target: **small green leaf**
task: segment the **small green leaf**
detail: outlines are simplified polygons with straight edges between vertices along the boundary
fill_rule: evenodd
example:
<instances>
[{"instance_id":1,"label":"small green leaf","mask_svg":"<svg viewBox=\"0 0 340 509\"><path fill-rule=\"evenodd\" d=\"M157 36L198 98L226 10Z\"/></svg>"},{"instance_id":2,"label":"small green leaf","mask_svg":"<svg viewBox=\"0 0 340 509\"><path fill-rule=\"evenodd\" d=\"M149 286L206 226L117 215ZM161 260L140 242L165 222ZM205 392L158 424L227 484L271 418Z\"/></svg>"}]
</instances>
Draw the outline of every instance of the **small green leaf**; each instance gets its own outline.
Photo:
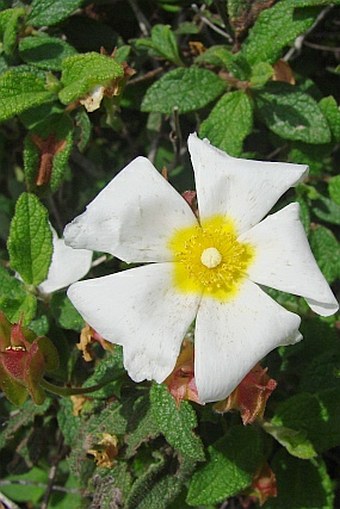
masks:
<instances>
[{"instance_id":1,"label":"small green leaf","mask_svg":"<svg viewBox=\"0 0 340 509\"><path fill-rule=\"evenodd\" d=\"M90 140L91 136L92 129L92 125L88 115L85 109L82 109L77 112L75 119L76 125L76 134L75 132L76 143L80 152L83 152L87 146Z\"/></svg>"},{"instance_id":2,"label":"small green leaf","mask_svg":"<svg viewBox=\"0 0 340 509\"><path fill-rule=\"evenodd\" d=\"M204 64L208 64L223 68L228 69L233 59L233 55L228 47L223 45L215 45L208 48L202 53L195 58L195 63L199 64L203 63Z\"/></svg>"},{"instance_id":3,"label":"small green leaf","mask_svg":"<svg viewBox=\"0 0 340 509\"><path fill-rule=\"evenodd\" d=\"M340 205L340 174L336 176L331 178L329 182L328 187L329 194L332 200L338 205Z\"/></svg>"},{"instance_id":4,"label":"small green leaf","mask_svg":"<svg viewBox=\"0 0 340 509\"><path fill-rule=\"evenodd\" d=\"M46 74L41 71L25 66L19 66L10 69L0 75L0 121L4 121L30 108L53 100L55 96L52 92L47 89L47 81Z\"/></svg>"},{"instance_id":5,"label":"small green leaf","mask_svg":"<svg viewBox=\"0 0 340 509\"><path fill-rule=\"evenodd\" d=\"M118 78L122 77L124 73L122 65L116 62L113 58L94 52L86 53L72 56L65 59L62 64L62 74L61 81L64 87L59 93L59 97L62 103L67 104L76 100L82 97L92 90L96 85L108 85Z\"/></svg>"},{"instance_id":6,"label":"small green leaf","mask_svg":"<svg viewBox=\"0 0 340 509\"><path fill-rule=\"evenodd\" d=\"M51 300L51 310L58 324L63 328L73 330L80 332L83 327L85 326L85 322L66 295L63 293L54 293Z\"/></svg>"},{"instance_id":7,"label":"small green leaf","mask_svg":"<svg viewBox=\"0 0 340 509\"><path fill-rule=\"evenodd\" d=\"M33 0L31 7L31 12L28 18L28 22L34 26L50 26L58 23L72 14L83 2L83 0Z\"/></svg>"},{"instance_id":8,"label":"small green leaf","mask_svg":"<svg viewBox=\"0 0 340 509\"><path fill-rule=\"evenodd\" d=\"M179 113L185 113L197 110L205 106L222 94L225 89L225 83L215 74L208 70L195 67L189 68L179 68L169 72L151 86L147 91L142 103L142 111L151 112L158 112L170 114L173 112L174 108L178 108Z\"/></svg>"},{"instance_id":9,"label":"small green leaf","mask_svg":"<svg viewBox=\"0 0 340 509\"><path fill-rule=\"evenodd\" d=\"M189 504L194 506L219 503L229 497L237 494L246 488L251 484L252 478L262 459L262 444L260 436L257 429L252 427L237 426L233 426L228 433L214 444L208 447L209 459L207 463L194 473L189 489L187 500Z\"/></svg>"},{"instance_id":10,"label":"small green leaf","mask_svg":"<svg viewBox=\"0 0 340 509\"><path fill-rule=\"evenodd\" d=\"M35 316L37 307L37 301L35 296L27 291L22 283L17 279L9 274L4 268L0 266L0 308L12 323L17 323L21 318L23 321L23 325L28 325Z\"/></svg>"},{"instance_id":11,"label":"small green leaf","mask_svg":"<svg viewBox=\"0 0 340 509\"><path fill-rule=\"evenodd\" d=\"M17 43L17 38L20 27L19 22L20 18L25 15L25 9L19 7L17 8L7 9L1 12L0 13L0 33L3 40L3 47L4 53L8 56L12 54L15 47Z\"/></svg>"},{"instance_id":12,"label":"small green leaf","mask_svg":"<svg viewBox=\"0 0 340 509\"><path fill-rule=\"evenodd\" d=\"M308 461L294 458L281 449L275 456L271 465L276 477L278 494L277 498L270 498L266 503L266 508L271 509L334 509L334 491L331 479L329 477L325 466L323 462L314 460Z\"/></svg>"},{"instance_id":13,"label":"small green leaf","mask_svg":"<svg viewBox=\"0 0 340 509\"><path fill-rule=\"evenodd\" d=\"M35 195L28 193L23 193L19 198L16 205L15 214L11 224L8 242L8 247L10 258L10 262L12 269L18 271L21 276L26 283L37 285L46 279L50 264L53 250L52 243L52 234L48 220L48 212Z\"/></svg>"},{"instance_id":14,"label":"small green leaf","mask_svg":"<svg viewBox=\"0 0 340 509\"><path fill-rule=\"evenodd\" d=\"M242 152L243 142L247 135L251 132L253 123L253 109L252 102L249 96L242 91L235 91L226 94L221 98L211 112L207 119L203 121L200 130L200 136L208 138L213 145L225 151L233 156L240 156Z\"/></svg>"},{"instance_id":15,"label":"small green leaf","mask_svg":"<svg viewBox=\"0 0 340 509\"><path fill-rule=\"evenodd\" d=\"M309 239L312 250L320 268L329 283L333 282L340 277L340 246L334 234L328 229L320 225L311 231Z\"/></svg>"},{"instance_id":16,"label":"small green leaf","mask_svg":"<svg viewBox=\"0 0 340 509\"><path fill-rule=\"evenodd\" d=\"M246 58L250 64L255 64L259 62L267 62L273 64L280 58L283 49L295 40L297 36L303 33L311 27L315 21L315 17L318 11L307 9L296 9L297 5L295 0L284 0L279 2L271 8L263 10L258 17L243 46L240 54Z\"/></svg>"},{"instance_id":17,"label":"small green leaf","mask_svg":"<svg viewBox=\"0 0 340 509\"><path fill-rule=\"evenodd\" d=\"M43 415L45 414L51 404L51 400L47 397L42 405L35 405L31 399L27 400L21 408L20 407L20 412L13 413L10 418L3 425L0 436L0 449L4 448L9 442L13 440L17 433L19 435L23 428L28 426L31 428L34 420L36 416Z\"/></svg>"},{"instance_id":18,"label":"small green leaf","mask_svg":"<svg viewBox=\"0 0 340 509\"><path fill-rule=\"evenodd\" d=\"M138 479L134 484L129 495L126 505L126 509L168 509L170 504L177 496L181 491L183 485L190 477L194 469L195 464L187 459L179 461L179 465L175 473L167 474L165 470L166 463L164 460L150 466L147 472ZM154 457L158 457L158 454L154 454Z\"/></svg>"},{"instance_id":19,"label":"small green leaf","mask_svg":"<svg viewBox=\"0 0 340 509\"><path fill-rule=\"evenodd\" d=\"M263 428L266 432L272 436L284 447L285 447L290 454L301 459L310 459L318 455L314 448L311 442L306 438L305 434L301 431L297 431L286 427L273 425L269 422L263 423Z\"/></svg>"},{"instance_id":20,"label":"small green leaf","mask_svg":"<svg viewBox=\"0 0 340 509\"><path fill-rule=\"evenodd\" d=\"M75 49L66 42L56 37L50 37L45 35L41 36L33 36L27 37L21 40L19 46L19 52L21 57L26 63L42 69L59 71L62 67L62 63L64 59L77 53Z\"/></svg>"},{"instance_id":21,"label":"small green leaf","mask_svg":"<svg viewBox=\"0 0 340 509\"><path fill-rule=\"evenodd\" d=\"M329 143L331 136L330 131L326 120L314 99L310 96L299 90L298 87L283 83L273 82L267 84L262 90L254 91L255 101L262 119L268 127L276 134L285 139L291 140L302 141L307 143L316 144Z\"/></svg>"},{"instance_id":22,"label":"small green leaf","mask_svg":"<svg viewBox=\"0 0 340 509\"><path fill-rule=\"evenodd\" d=\"M134 405L134 411L130 420L129 421L126 439L127 448L126 453L127 458L133 457L141 444L150 440L158 435L159 431L151 409L149 395L138 399Z\"/></svg>"},{"instance_id":23,"label":"small green leaf","mask_svg":"<svg viewBox=\"0 0 340 509\"><path fill-rule=\"evenodd\" d=\"M319 106L322 112L326 118L328 122L331 132L336 142L340 142L340 110L333 96L329 96L321 99Z\"/></svg>"},{"instance_id":24,"label":"small green leaf","mask_svg":"<svg viewBox=\"0 0 340 509\"><path fill-rule=\"evenodd\" d=\"M178 65L184 65L180 57L177 42L174 34L169 25L156 24L158 25L154 25L151 31L151 39L140 39L136 41L137 47L143 46L151 48L156 54Z\"/></svg>"},{"instance_id":25,"label":"small green leaf","mask_svg":"<svg viewBox=\"0 0 340 509\"><path fill-rule=\"evenodd\" d=\"M204 454L202 442L196 434L191 430L197 426L197 420L195 412L187 401L183 401L178 408L175 401L164 385L160 385L154 384L151 389L150 395L152 412L156 423L159 429L163 434L170 445L187 457L197 461L204 461Z\"/></svg>"},{"instance_id":26,"label":"small green leaf","mask_svg":"<svg viewBox=\"0 0 340 509\"><path fill-rule=\"evenodd\" d=\"M45 491L45 485L48 480L48 472L38 467L33 467L29 472L17 475L11 475L5 478L6 480L13 481L18 481L11 484L3 486L2 485L1 492L15 502L28 502L37 504ZM19 484L21 480L22 485Z\"/></svg>"},{"instance_id":27,"label":"small green leaf","mask_svg":"<svg viewBox=\"0 0 340 509\"><path fill-rule=\"evenodd\" d=\"M328 198L321 195L320 194L313 204L313 211L316 216L320 219L329 223L333 224L340 225L340 206Z\"/></svg>"},{"instance_id":28,"label":"small green leaf","mask_svg":"<svg viewBox=\"0 0 340 509\"><path fill-rule=\"evenodd\" d=\"M258 62L253 66L251 75L250 80L250 86L253 88L262 86L270 80L273 75L274 69L273 71L273 67L269 64L265 62Z\"/></svg>"}]
</instances>

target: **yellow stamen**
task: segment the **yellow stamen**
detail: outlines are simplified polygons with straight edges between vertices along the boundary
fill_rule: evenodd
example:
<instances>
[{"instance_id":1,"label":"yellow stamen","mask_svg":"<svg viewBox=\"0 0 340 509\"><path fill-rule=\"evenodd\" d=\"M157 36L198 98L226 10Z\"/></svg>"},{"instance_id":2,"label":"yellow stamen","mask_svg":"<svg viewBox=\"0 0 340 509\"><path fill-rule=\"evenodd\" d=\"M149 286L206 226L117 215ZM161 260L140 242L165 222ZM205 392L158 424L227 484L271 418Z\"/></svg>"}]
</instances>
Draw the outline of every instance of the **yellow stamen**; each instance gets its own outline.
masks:
<instances>
[{"instance_id":1,"label":"yellow stamen","mask_svg":"<svg viewBox=\"0 0 340 509\"><path fill-rule=\"evenodd\" d=\"M173 255L175 269L173 276L175 286L184 293L202 293L223 301L227 300L236 294L242 281L246 278L248 266L253 261L255 252L253 247L249 244L242 243L237 240L237 232L231 219L220 216L214 216L205 220L199 225L177 230L168 243Z\"/></svg>"}]
</instances>

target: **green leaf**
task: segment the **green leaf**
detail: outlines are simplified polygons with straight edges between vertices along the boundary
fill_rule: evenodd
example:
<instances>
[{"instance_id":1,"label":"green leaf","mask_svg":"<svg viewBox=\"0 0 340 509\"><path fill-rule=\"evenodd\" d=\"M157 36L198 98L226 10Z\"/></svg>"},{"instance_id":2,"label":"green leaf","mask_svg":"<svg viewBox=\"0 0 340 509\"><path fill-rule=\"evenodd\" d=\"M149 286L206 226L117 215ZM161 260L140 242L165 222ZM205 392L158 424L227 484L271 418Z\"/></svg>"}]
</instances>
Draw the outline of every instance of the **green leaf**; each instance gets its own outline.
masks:
<instances>
[{"instance_id":1,"label":"green leaf","mask_svg":"<svg viewBox=\"0 0 340 509\"><path fill-rule=\"evenodd\" d=\"M47 81L46 74L41 71L25 66L19 66L10 69L0 75L0 121L6 120L30 108L53 100L55 96L47 87Z\"/></svg>"},{"instance_id":2,"label":"green leaf","mask_svg":"<svg viewBox=\"0 0 340 509\"><path fill-rule=\"evenodd\" d=\"M332 224L340 225L340 206L338 205L328 198L321 195L319 195L317 199L313 202L313 211L316 216L324 221L328 222Z\"/></svg>"},{"instance_id":3,"label":"green leaf","mask_svg":"<svg viewBox=\"0 0 340 509\"><path fill-rule=\"evenodd\" d=\"M305 393L300 393L287 399L277 406L274 417L271 422L274 426L283 426L304 434L307 440L309 440L317 452L320 453L332 448L340 445L340 416L339 412L340 404L340 392L336 389L328 389L315 394Z\"/></svg>"},{"instance_id":4,"label":"green leaf","mask_svg":"<svg viewBox=\"0 0 340 509\"><path fill-rule=\"evenodd\" d=\"M0 13L0 32L3 42L3 47L4 53L8 56L12 54L17 42L17 35L20 27L19 22L20 18L24 16L26 10L18 6L18 8L7 9L1 12Z\"/></svg>"},{"instance_id":5,"label":"green leaf","mask_svg":"<svg viewBox=\"0 0 340 509\"><path fill-rule=\"evenodd\" d=\"M23 284L17 279L9 274L4 268L0 266L0 308L5 314L9 321L16 324L21 318L23 321L23 325L28 325L34 317L36 313L37 303L36 297L32 293L27 292Z\"/></svg>"},{"instance_id":6,"label":"green leaf","mask_svg":"<svg viewBox=\"0 0 340 509\"><path fill-rule=\"evenodd\" d=\"M158 55L178 65L184 65L180 57L177 42L174 34L171 29L170 25L157 24L152 27L151 34L151 39L140 39L135 42L137 47L143 46L151 48Z\"/></svg>"},{"instance_id":7,"label":"green leaf","mask_svg":"<svg viewBox=\"0 0 340 509\"><path fill-rule=\"evenodd\" d=\"M27 37L21 40L19 46L19 50L20 56L26 63L42 69L59 71L62 67L62 63L64 59L77 53L75 49L65 41L56 37L51 37L44 35L39 36L33 36Z\"/></svg>"},{"instance_id":8,"label":"green leaf","mask_svg":"<svg viewBox=\"0 0 340 509\"><path fill-rule=\"evenodd\" d=\"M274 425L266 421L263 425L263 429L269 434L275 438L283 447L285 447L290 454L301 459L310 459L318 455L314 448L311 442L306 438L305 433L301 431L297 431L286 427Z\"/></svg>"},{"instance_id":9,"label":"green leaf","mask_svg":"<svg viewBox=\"0 0 340 509\"><path fill-rule=\"evenodd\" d=\"M318 11L313 9L296 9L297 5L296 0L282 0L272 7L268 9L263 10L258 17L255 24L249 33L248 37L243 45L240 55L246 58L250 64L255 64L259 62L267 62L273 64L281 57L283 49L294 41L296 37L308 30L313 24Z\"/></svg>"},{"instance_id":10,"label":"green leaf","mask_svg":"<svg viewBox=\"0 0 340 509\"><path fill-rule=\"evenodd\" d=\"M257 468L262 459L262 445L261 438L256 428L240 426L231 427L228 433L214 444L208 447L209 457L208 462L195 472L189 487L187 502L193 506L210 504L214 504L222 501L229 497L237 494L249 486Z\"/></svg>"},{"instance_id":11,"label":"green leaf","mask_svg":"<svg viewBox=\"0 0 340 509\"><path fill-rule=\"evenodd\" d=\"M83 385L83 387L88 387L102 383L108 383L104 387L92 393L93 397L106 399L112 396L119 388L121 384L121 379L126 374L123 364L123 357L122 348L116 344L113 351L107 352L105 357L97 361L94 373L87 379Z\"/></svg>"},{"instance_id":12,"label":"green leaf","mask_svg":"<svg viewBox=\"0 0 340 509\"><path fill-rule=\"evenodd\" d=\"M288 156L290 162L305 164L309 166L311 175L319 175L328 170L331 165L330 155L333 149L332 143L325 144L321 145L317 144L313 145L301 142L293 142L291 145L291 149Z\"/></svg>"},{"instance_id":13,"label":"green leaf","mask_svg":"<svg viewBox=\"0 0 340 509\"><path fill-rule=\"evenodd\" d=\"M33 467L29 472L18 475L11 475L5 478L6 480L13 481L18 481L19 483L14 483L11 485L6 485L1 487L1 492L15 502L28 502L37 504L45 491L45 486L48 480L48 473L47 471L37 467ZM21 480L22 485L19 485Z\"/></svg>"},{"instance_id":14,"label":"green leaf","mask_svg":"<svg viewBox=\"0 0 340 509\"><path fill-rule=\"evenodd\" d=\"M74 330L80 332L85 325L84 319L81 316L68 298L64 293L54 293L50 302L51 310L57 322L62 328L67 329Z\"/></svg>"},{"instance_id":15,"label":"green leaf","mask_svg":"<svg viewBox=\"0 0 340 509\"><path fill-rule=\"evenodd\" d=\"M197 426L197 420L195 412L188 402L184 401L177 407L175 400L164 385L154 384L151 389L150 396L152 412L156 423L159 429L171 446L180 452L186 457L190 458L196 461L204 461L204 456L203 445L198 436L191 430Z\"/></svg>"},{"instance_id":16,"label":"green leaf","mask_svg":"<svg viewBox=\"0 0 340 509\"><path fill-rule=\"evenodd\" d=\"M28 193L23 193L19 198L16 204L15 214L11 222L10 233L8 241L8 249L10 257L10 262L12 269L18 272L26 283L37 285L46 279L50 264L53 250L52 243L52 234L48 220L48 212L35 195Z\"/></svg>"},{"instance_id":17,"label":"green leaf","mask_svg":"<svg viewBox=\"0 0 340 509\"><path fill-rule=\"evenodd\" d=\"M320 355L313 359L311 361L301 372L301 377L299 387L302 392L313 392L322 391L328 389L336 388L340 391L340 378L336 376L340 365L340 351L337 344L336 347L332 349L328 349Z\"/></svg>"},{"instance_id":18,"label":"green leaf","mask_svg":"<svg viewBox=\"0 0 340 509\"><path fill-rule=\"evenodd\" d=\"M59 93L59 97L62 103L67 104L76 100L84 96L96 86L101 85L110 86L114 80L123 76L124 73L122 65L116 62L113 58L94 52L90 52L79 55L72 56L65 59L62 64L62 74L61 81L64 87Z\"/></svg>"},{"instance_id":19,"label":"green leaf","mask_svg":"<svg viewBox=\"0 0 340 509\"><path fill-rule=\"evenodd\" d=\"M233 156L240 156L242 152L243 142L247 135L251 132L253 123L253 109L252 102L249 96L242 91L236 91L225 94L218 102L211 112L207 119L203 121L200 130L200 136L208 138L213 145L225 151Z\"/></svg>"},{"instance_id":20,"label":"green leaf","mask_svg":"<svg viewBox=\"0 0 340 509\"><path fill-rule=\"evenodd\" d=\"M215 45L208 48L202 53L195 58L195 63L199 64L202 63L213 65L218 67L222 67L228 69L233 59L233 55L228 47L223 45Z\"/></svg>"},{"instance_id":21,"label":"green leaf","mask_svg":"<svg viewBox=\"0 0 340 509\"><path fill-rule=\"evenodd\" d=\"M321 99L319 106L322 112L328 121L329 127L334 138L335 142L340 142L340 111L336 101L333 96L329 96Z\"/></svg>"},{"instance_id":22,"label":"green leaf","mask_svg":"<svg viewBox=\"0 0 340 509\"><path fill-rule=\"evenodd\" d=\"M312 250L320 268L329 283L333 282L340 277L340 246L334 234L328 229L320 225L311 231L309 239Z\"/></svg>"},{"instance_id":23,"label":"green leaf","mask_svg":"<svg viewBox=\"0 0 340 509\"><path fill-rule=\"evenodd\" d=\"M254 91L255 101L258 108L261 120L276 134L285 139L300 141L313 144L320 144L329 142L331 136L327 121L323 115L316 102L312 97L299 90L298 87L283 83L273 82L268 84L260 91Z\"/></svg>"},{"instance_id":24,"label":"green leaf","mask_svg":"<svg viewBox=\"0 0 340 509\"><path fill-rule=\"evenodd\" d=\"M275 456L271 466L276 475L278 492L277 498L270 498L266 503L266 509L333 509L334 495L332 482L327 473L326 467L322 461L317 462L316 460L306 461L294 458L290 456L282 449Z\"/></svg>"},{"instance_id":25,"label":"green leaf","mask_svg":"<svg viewBox=\"0 0 340 509\"><path fill-rule=\"evenodd\" d=\"M152 85L147 91L142 103L141 111L152 112L159 112L169 114L173 112L174 108L178 108L179 113L185 113L197 110L205 106L222 94L225 89L225 83L215 74L208 70L195 67L189 68L180 68L170 71Z\"/></svg>"},{"instance_id":26,"label":"green leaf","mask_svg":"<svg viewBox=\"0 0 340 509\"><path fill-rule=\"evenodd\" d=\"M34 26L50 26L55 24L70 16L83 2L83 0L33 0L31 7L31 12L28 18L28 22Z\"/></svg>"},{"instance_id":27,"label":"green leaf","mask_svg":"<svg viewBox=\"0 0 340 509\"><path fill-rule=\"evenodd\" d=\"M38 405L34 404L32 400L27 400L18 412L12 413L9 419L3 423L1 430L0 439L0 449L6 447L15 437L17 433L19 436L21 431L22 433L22 428L27 426L32 427L33 422L36 416L44 415L50 406L52 401L47 397L42 405Z\"/></svg>"},{"instance_id":28,"label":"green leaf","mask_svg":"<svg viewBox=\"0 0 340 509\"><path fill-rule=\"evenodd\" d=\"M77 145L80 152L83 152L87 146L90 140L91 136L92 129L92 125L88 115L85 109L82 109L77 112L75 119L77 131L75 136Z\"/></svg>"},{"instance_id":29,"label":"green leaf","mask_svg":"<svg viewBox=\"0 0 340 509\"><path fill-rule=\"evenodd\" d=\"M164 460L150 466L146 474L140 477L134 484L129 495L126 505L126 509L167 509L169 505L179 494L183 485L190 477L194 469L195 464L187 459L180 461L179 465L175 473L167 474L163 471L166 464Z\"/></svg>"},{"instance_id":30,"label":"green leaf","mask_svg":"<svg viewBox=\"0 0 340 509\"><path fill-rule=\"evenodd\" d=\"M328 187L329 194L332 200L338 205L340 205L340 174L336 176L331 178L329 182Z\"/></svg>"},{"instance_id":31,"label":"green leaf","mask_svg":"<svg viewBox=\"0 0 340 509\"><path fill-rule=\"evenodd\" d=\"M253 66L251 75L250 80L250 85L252 88L259 87L263 86L269 80L270 80L273 75L274 69L273 71L273 67L269 64L265 62L258 62Z\"/></svg>"},{"instance_id":32,"label":"green leaf","mask_svg":"<svg viewBox=\"0 0 340 509\"><path fill-rule=\"evenodd\" d=\"M127 445L126 455L127 459L133 456L142 443L146 442L156 437L159 433L151 408L149 395L139 398L134 406L134 411L131 418L129 420L126 438L125 440Z\"/></svg>"}]
</instances>

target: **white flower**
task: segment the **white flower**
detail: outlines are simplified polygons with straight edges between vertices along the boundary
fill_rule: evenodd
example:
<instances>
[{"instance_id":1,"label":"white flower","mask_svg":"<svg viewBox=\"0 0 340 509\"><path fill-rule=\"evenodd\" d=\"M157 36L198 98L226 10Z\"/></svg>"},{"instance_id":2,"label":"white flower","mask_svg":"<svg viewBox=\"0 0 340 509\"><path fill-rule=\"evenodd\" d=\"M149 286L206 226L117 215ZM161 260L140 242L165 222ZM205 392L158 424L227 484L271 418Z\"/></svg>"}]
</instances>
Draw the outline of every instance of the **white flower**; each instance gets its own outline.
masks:
<instances>
[{"instance_id":1,"label":"white flower","mask_svg":"<svg viewBox=\"0 0 340 509\"><path fill-rule=\"evenodd\" d=\"M63 239L59 239L55 230L51 227L53 238L53 253L47 279L41 283L38 287L41 292L45 294L51 293L68 286L78 280L85 276L90 269L92 260L92 252L84 249L74 249L66 245Z\"/></svg>"},{"instance_id":2,"label":"white flower","mask_svg":"<svg viewBox=\"0 0 340 509\"><path fill-rule=\"evenodd\" d=\"M185 201L144 157L138 157L119 173L88 206L86 211L66 227L65 240L72 246L108 252L127 262L157 262L111 275L73 284L68 291L69 297L82 316L95 330L109 341L123 345L125 366L133 380L155 379L160 384L174 368L183 338L189 326L195 319L195 378L201 403L225 398L260 359L277 346L291 344L301 340L299 316L283 308L264 292L262 286L268 286L304 297L313 310L325 316L336 312L337 303L310 250L299 216L299 206L295 202L261 221L284 192L307 175L307 166L236 159L215 148L191 134L188 143L195 174L199 213L199 222Z\"/></svg>"}]
</instances>

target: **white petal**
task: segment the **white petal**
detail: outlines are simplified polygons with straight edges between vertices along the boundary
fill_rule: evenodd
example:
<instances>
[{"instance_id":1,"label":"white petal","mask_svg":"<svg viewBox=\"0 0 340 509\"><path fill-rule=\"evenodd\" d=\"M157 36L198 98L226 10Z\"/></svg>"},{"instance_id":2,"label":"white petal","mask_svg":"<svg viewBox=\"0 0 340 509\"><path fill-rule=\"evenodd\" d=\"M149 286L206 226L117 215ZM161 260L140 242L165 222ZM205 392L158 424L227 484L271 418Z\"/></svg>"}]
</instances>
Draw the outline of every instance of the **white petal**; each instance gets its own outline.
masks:
<instances>
[{"instance_id":1,"label":"white petal","mask_svg":"<svg viewBox=\"0 0 340 509\"><path fill-rule=\"evenodd\" d=\"M92 251L81 249L74 249L66 245L63 239L59 239L53 228L52 229L53 237L53 253L51 263L48 274L47 279L38 286L39 290L44 293L51 293L60 289L66 287L84 277L90 269L92 260Z\"/></svg>"},{"instance_id":2,"label":"white petal","mask_svg":"<svg viewBox=\"0 0 340 509\"><path fill-rule=\"evenodd\" d=\"M220 302L215 299L207 298L202 299L199 309L196 322L195 345L195 378L200 401L207 402L220 400L228 396L251 369L270 351L280 345L291 344L301 339L298 329L300 322L300 317L284 309L272 299L256 285L250 281L246 281L242 286L238 294L232 301Z\"/></svg>"},{"instance_id":3,"label":"white petal","mask_svg":"<svg viewBox=\"0 0 340 509\"><path fill-rule=\"evenodd\" d=\"M258 222L265 216L280 197L287 189L301 181L307 173L308 167L304 165L284 163L248 160L231 157L224 152L210 145L208 140L201 141L195 133L189 136L188 144L195 173L195 177L199 211L201 219L218 214L230 216L235 222L239 233L245 231Z\"/></svg>"},{"instance_id":4,"label":"white petal","mask_svg":"<svg viewBox=\"0 0 340 509\"><path fill-rule=\"evenodd\" d=\"M336 312L338 308L337 302L327 282L321 272L310 249L304 230L299 218L299 207L298 203L293 203L278 212L269 216L260 223L241 236L239 240L251 243L255 246L255 261L249 268L248 272L250 279L260 284L304 297L315 312L323 316L328 316Z\"/></svg>"},{"instance_id":5,"label":"white petal","mask_svg":"<svg viewBox=\"0 0 340 509\"><path fill-rule=\"evenodd\" d=\"M170 374L175 364L183 338L189 326L194 319L198 308L199 296L186 295L178 293L172 286L172 263L159 263L131 269L117 274L80 282L71 286L68 292L68 296L85 320L107 340L124 346L124 364L132 379L138 382L147 379L153 379L160 383Z\"/></svg>"},{"instance_id":6,"label":"white petal","mask_svg":"<svg viewBox=\"0 0 340 509\"><path fill-rule=\"evenodd\" d=\"M88 206L86 211L67 225L64 234L67 243L73 247L80 247L110 253L128 262L165 261L171 261L172 257L167 244L175 229L194 225L197 221L188 204L162 176L146 158L139 157L134 160L111 181Z\"/></svg>"}]
</instances>

